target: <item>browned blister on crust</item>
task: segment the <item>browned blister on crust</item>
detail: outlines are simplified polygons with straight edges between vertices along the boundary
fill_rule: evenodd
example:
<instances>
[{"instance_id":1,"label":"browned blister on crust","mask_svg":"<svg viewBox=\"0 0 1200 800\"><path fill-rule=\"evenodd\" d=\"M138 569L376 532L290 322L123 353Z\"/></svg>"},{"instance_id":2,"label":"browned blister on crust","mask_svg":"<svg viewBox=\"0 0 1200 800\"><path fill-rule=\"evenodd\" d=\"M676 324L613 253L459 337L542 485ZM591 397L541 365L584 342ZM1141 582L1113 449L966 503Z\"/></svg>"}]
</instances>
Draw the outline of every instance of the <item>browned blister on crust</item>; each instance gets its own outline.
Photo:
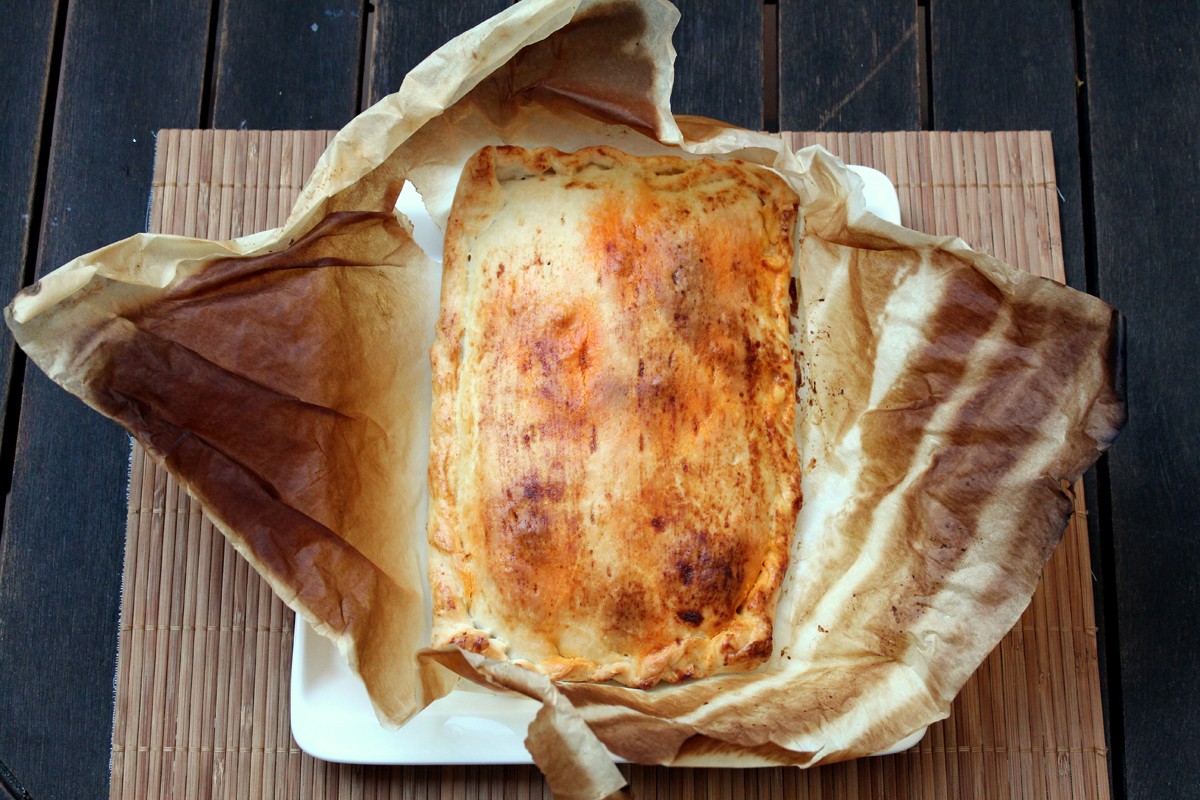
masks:
<instances>
[{"instance_id":1,"label":"browned blister on crust","mask_svg":"<svg viewBox=\"0 0 1200 800\"><path fill-rule=\"evenodd\" d=\"M786 316L798 198L783 180L767 170L741 162L630 156L605 146L565 154L555 150L488 147L466 163L447 229L441 317L433 350L434 398L431 463L430 571L435 613L434 643L520 661L561 680L619 682L638 687L756 666L770 653L773 615L799 501L799 471L793 432L794 378Z\"/></svg>"}]
</instances>

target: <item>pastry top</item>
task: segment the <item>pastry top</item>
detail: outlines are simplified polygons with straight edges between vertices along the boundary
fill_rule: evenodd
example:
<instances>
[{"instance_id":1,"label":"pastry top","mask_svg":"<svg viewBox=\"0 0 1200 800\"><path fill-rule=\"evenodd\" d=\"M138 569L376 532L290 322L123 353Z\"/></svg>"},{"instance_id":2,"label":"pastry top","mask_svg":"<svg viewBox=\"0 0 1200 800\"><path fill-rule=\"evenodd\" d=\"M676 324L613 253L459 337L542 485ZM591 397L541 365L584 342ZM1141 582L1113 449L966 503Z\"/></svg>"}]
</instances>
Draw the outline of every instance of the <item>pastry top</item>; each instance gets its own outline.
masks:
<instances>
[{"instance_id":1,"label":"pastry top","mask_svg":"<svg viewBox=\"0 0 1200 800\"><path fill-rule=\"evenodd\" d=\"M563 680L620 682L639 687L758 665L770 654L772 621L800 500L799 469L794 438L795 388L788 324L789 289L799 198L770 170L736 161L632 156L601 146L567 154L548 148L487 147L465 166L446 233L442 309L432 354L434 395L430 471L430 569L434 614L434 642L516 661Z\"/></svg>"}]
</instances>

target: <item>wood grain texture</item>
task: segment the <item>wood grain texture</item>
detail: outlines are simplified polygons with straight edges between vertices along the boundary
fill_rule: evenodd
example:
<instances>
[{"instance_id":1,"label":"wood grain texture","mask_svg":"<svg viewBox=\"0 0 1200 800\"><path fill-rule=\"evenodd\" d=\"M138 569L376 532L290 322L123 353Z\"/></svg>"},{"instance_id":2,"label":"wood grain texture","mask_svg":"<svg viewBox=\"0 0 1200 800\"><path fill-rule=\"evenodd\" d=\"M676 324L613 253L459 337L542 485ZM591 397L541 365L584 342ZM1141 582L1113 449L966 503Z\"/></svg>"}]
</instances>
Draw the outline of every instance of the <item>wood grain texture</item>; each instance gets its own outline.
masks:
<instances>
[{"instance_id":1,"label":"wood grain texture","mask_svg":"<svg viewBox=\"0 0 1200 800\"><path fill-rule=\"evenodd\" d=\"M671 102L674 113L706 116L754 130L763 128L763 5L761 0L674 0L682 17L672 40L678 54L675 64L675 79Z\"/></svg>"},{"instance_id":2,"label":"wood grain texture","mask_svg":"<svg viewBox=\"0 0 1200 800\"><path fill-rule=\"evenodd\" d=\"M112 423L97 416L31 366L25 377L12 490L8 501L0 566L0 705L5 723L0 726L0 753L34 797L99 797L108 781L109 749L104 732L111 728L113 668L124 526L123 477L127 470L128 438ZM69 6L37 269L39 276L74 256L143 229L146 216L146 187L151 176L154 134L162 126L198 123L208 14L208 3L186 0L148 5L130 1L111 8L74 3Z\"/></svg>"},{"instance_id":3,"label":"wood grain texture","mask_svg":"<svg viewBox=\"0 0 1200 800\"><path fill-rule=\"evenodd\" d=\"M795 130L884 131L920 128L920 103L917 79L918 59L923 57L918 48L918 9L915 0L859 0L833 3L822 0L778 0L780 54L779 87L780 128Z\"/></svg>"},{"instance_id":4,"label":"wood grain texture","mask_svg":"<svg viewBox=\"0 0 1200 800\"><path fill-rule=\"evenodd\" d=\"M360 70L359 57L362 42L364 5L360 0L290 0L286 3L221 3L214 78L212 126L219 128L277 128L316 129L341 127L356 114Z\"/></svg>"},{"instance_id":5,"label":"wood grain texture","mask_svg":"<svg viewBox=\"0 0 1200 800\"><path fill-rule=\"evenodd\" d=\"M1048 130L1052 132L1063 235L1063 255L1068 285L1084 289L1083 215L1080 186L1074 19L1069 0L1017 0L1002 4L980 0L931 0L930 36L932 59L930 90L934 125L941 130Z\"/></svg>"},{"instance_id":6,"label":"wood grain texture","mask_svg":"<svg viewBox=\"0 0 1200 800\"><path fill-rule=\"evenodd\" d=\"M6 187L0 208L0 292L5 301L21 288L22 276L30 251L31 225L35 215L34 207L39 157L45 146L43 126L45 107L49 93L56 18L59 12L57 0L17 0L6 8L10 18L24 20L21 31L11 26L0 50L0 84L6 88L0 98L0 118L5 120L5 136L0 137L0 186ZM9 338L0 343L0 431L7 416L9 383L15 346Z\"/></svg>"},{"instance_id":7,"label":"wood grain texture","mask_svg":"<svg viewBox=\"0 0 1200 800\"><path fill-rule=\"evenodd\" d=\"M398 90L405 75L428 55L452 38L500 12L510 4L505 0L457 0L451 3L440 0L376 0L373 18L370 22L364 83L364 106L370 105Z\"/></svg>"},{"instance_id":8,"label":"wood grain texture","mask_svg":"<svg viewBox=\"0 0 1200 800\"><path fill-rule=\"evenodd\" d=\"M1200 349L1199 195L1195 185L1200 168L1200 2L1171 3L1171 10L1150 2L1084 2L1086 83L1095 223L1097 293L1127 314L1129 424L1109 453L1124 744L1124 788L1129 798L1200 797L1194 746L1200 735L1200 672L1200 509L1195 500L1200 477L1200 384L1196 377L1196 354Z\"/></svg>"}]
</instances>

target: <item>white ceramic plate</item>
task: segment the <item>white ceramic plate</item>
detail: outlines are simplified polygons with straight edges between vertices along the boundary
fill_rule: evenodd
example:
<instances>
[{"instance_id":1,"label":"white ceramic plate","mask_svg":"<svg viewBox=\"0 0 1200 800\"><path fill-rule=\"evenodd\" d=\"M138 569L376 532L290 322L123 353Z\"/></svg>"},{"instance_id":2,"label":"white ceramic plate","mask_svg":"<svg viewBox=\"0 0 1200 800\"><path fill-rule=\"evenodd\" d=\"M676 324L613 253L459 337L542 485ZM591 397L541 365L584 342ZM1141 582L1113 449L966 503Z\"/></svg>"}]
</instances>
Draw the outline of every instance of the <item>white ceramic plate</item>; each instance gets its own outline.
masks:
<instances>
[{"instance_id":1,"label":"white ceramic plate","mask_svg":"<svg viewBox=\"0 0 1200 800\"><path fill-rule=\"evenodd\" d=\"M290 692L292 733L299 747L315 757L335 762L385 764L525 764L533 762L522 742L539 705L531 699L493 694L463 681L451 694L431 704L398 730L384 729L377 720L361 680L350 669L332 642L318 635L299 619L295 633ZM851 166L863 180L867 208L881 218L900 224L897 192L887 177L872 168ZM426 212L418 194L406 183L397 205L414 223L414 239L434 258L440 261L443 237ZM914 745L925 734L922 729L885 752L898 752ZM747 766L746 762L706 762L707 766Z\"/></svg>"}]
</instances>

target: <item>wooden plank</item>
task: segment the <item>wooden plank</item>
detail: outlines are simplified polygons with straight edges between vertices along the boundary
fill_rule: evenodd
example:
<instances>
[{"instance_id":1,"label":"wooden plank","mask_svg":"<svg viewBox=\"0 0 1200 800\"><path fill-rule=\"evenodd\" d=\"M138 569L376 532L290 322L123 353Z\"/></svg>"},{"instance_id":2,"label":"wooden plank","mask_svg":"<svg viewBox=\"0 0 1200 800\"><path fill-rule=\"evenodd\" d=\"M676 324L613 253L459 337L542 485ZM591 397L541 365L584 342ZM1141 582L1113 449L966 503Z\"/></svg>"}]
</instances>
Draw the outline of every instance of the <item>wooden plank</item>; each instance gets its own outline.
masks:
<instances>
[{"instance_id":1,"label":"wooden plank","mask_svg":"<svg viewBox=\"0 0 1200 800\"><path fill-rule=\"evenodd\" d=\"M365 105L369 105L398 90L406 74L427 56L449 40L506 8L510 4L505 0L457 0L451 3L440 0L414 0L410 2L377 2L369 30L364 89Z\"/></svg>"},{"instance_id":2,"label":"wooden plank","mask_svg":"<svg viewBox=\"0 0 1200 800\"><path fill-rule=\"evenodd\" d=\"M2 105L5 135L0 140L0 185L7 187L5 211L0 217L0 251L6 255L0 266L0 289L7 299L23 286L27 263L36 256L35 245L45 176L39 174L44 140L48 140L50 94L55 76L55 34L61 11L57 0L20 0L8 7L9 18L22 21L22 26L8 26L0 54L0 84L6 87ZM4 440L0 448L0 480L7 486L11 476L11 455L15 430L10 428L10 417L18 412L9 405L16 347L10 336L5 338L0 345L0 427ZM6 771L0 778L0 783L14 791L24 790L17 777ZM9 738L0 730L0 755L9 749ZM2 570L4 528L0 524L0 566ZM4 647L3 625L0 625L0 648ZM17 369L18 382L23 374L23 362ZM0 761L0 768L7 770L7 765Z\"/></svg>"},{"instance_id":3,"label":"wooden plank","mask_svg":"<svg viewBox=\"0 0 1200 800\"><path fill-rule=\"evenodd\" d=\"M12 489L8 500L0 564L0 707L0 752L34 797L100 797L107 793L118 597L124 533L128 439L117 429L30 367L25 376ZM39 276L78 254L144 229L155 132L162 127L196 125L200 114L209 4L200 0L179 0L148 5L130 0L114 8L74 3L69 5L37 267Z\"/></svg>"},{"instance_id":4,"label":"wooden plank","mask_svg":"<svg viewBox=\"0 0 1200 800\"><path fill-rule=\"evenodd\" d=\"M285 4L221 3L214 75L212 126L218 128L253 129L289 128L302 129L342 128L357 112L362 39L364 34L363 3L359 0L293 0Z\"/></svg>"},{"instance_id":5,"label":"wooden plank","mask_svg":"<svg viewBox=\"0 0 1200 800\"><path fill-rule=\"evenodd\" d=\"M933 125L942 130L1048 130L1052 133L1063 236L1063 253L1068 285L1084 289L1083 215L1081 206L1074 22L1069 0L1019 0L1002 4L981 0L932 0L930 29L931 65L930 93Z\"/></svg>"},{"instance_id":6,"label":"wooden plank","mask_svg":"<svg viewBox=\"0 0 1200 800\"><path fill-rule=\"evenodd\" d=\"M59 3L55 0L17 0L6 9L11 18L23 20L25 25L9 27L0 55L0 84L6 88L2 102L5 135L0 142L0 184L6 188L5 211L0 217L0 252L5 255L0 264L0 291L6 299L21 288L25 268L30 256L30 235L36 236L35 215L40 214L38 176L39 158L42 152L42 134L53 64L52 56ZM10 383L15 344L7 336L0 346L0 430L6 430Z\"/></svg>"},{"instance_id":7,"label":"wooden plank","mask_svg":"<svg viewBox=\"0 0 1200 800\"><path fill-rule=\"evenodd\" d=\"M918 8L915 0L860 0L831 3L824 0L779 0L779 113L781 129L858 131L903 130L920 128L920 104L917 75L919 59L923 57L918 48Z\"/></svg>"},{"instance_id":8,"label":"wooden plank","mask_svg":"<svg viewBox=\"0 0 1200 800\"><path fill-rule=\"evenodd\" d=\"M1122 718L1113 721L1123 735L1123 767L1114 777L1129 798L1200 797L1200 771L1194 753L1200 730L1200 542L1200 506L1194 501L1200 478L1200 387L1195 362L1200 346L1200 275L1195 266L1200 247L1200 199L1195 186L1200 145L1200 106L1194 101L1200 81L1200 2L1192 0L1164 8L1148 2L1088 2L1083 5L1088 122L1095 246L1095 289L1127 315L1129 424L1108 455Z\"/></svg>"},{"instance_id":9,"label":"wooden plank","mask_svg":"<svg viewBox=\"0 0 1200 800\"><path fill-rule=\"evenodd\" d=\"M678 54L675 64L675 80L672 93L672 109L675 113L707 116L755 130L763 127L763 19L763 0L674 0L681 13L681 20L672 40Z\"/></svg>"}]
</instances>

